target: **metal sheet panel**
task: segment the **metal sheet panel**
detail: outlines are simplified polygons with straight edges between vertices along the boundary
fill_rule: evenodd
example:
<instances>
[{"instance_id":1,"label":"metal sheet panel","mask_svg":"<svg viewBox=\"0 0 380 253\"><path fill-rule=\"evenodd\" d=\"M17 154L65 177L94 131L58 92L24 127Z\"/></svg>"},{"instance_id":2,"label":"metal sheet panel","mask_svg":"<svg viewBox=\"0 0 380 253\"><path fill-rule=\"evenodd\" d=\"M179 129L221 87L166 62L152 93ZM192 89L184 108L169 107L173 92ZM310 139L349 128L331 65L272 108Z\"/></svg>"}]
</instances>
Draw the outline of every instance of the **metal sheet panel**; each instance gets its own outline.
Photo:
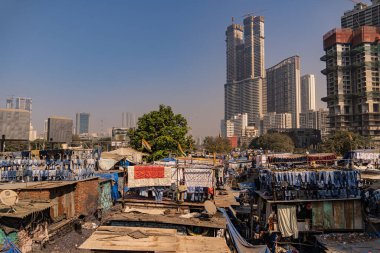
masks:
<instances>
[{"instance_id":1,"label":"metal sheet panel","mask_svg":"<svg viewBox=\"0 0 380 253\"><path fill-rule=\"evenodd\" d=\"M356 200L358 201L354 201L354 229L363 229L362 209L362 205L360 200Z\"/></svg>"},{"instance_id":2,"label":"metal sheet panel","mask_svg":"<svg viewBox=\"0 0 380 253\"><path fill-rule=\"evenodd\" d=\"M344 213L345 217L346 229L353 229L354 227L354 205L353 201L348 201L344 203L345 212Z\"/></svg>"},{"instance_id":3,"label":"metal sheet panel","mask_svg":"<svg viewBox=\"0 0 380 253\"><path fill-rule=\"evenodd\" d=\"M334 202L333 203L333 219L334 223L333 226L334 229L344 229L346 228L345 215L344 202L342 201L336 201Z\"/></svg>"},{"instance_id":4,"label":"metal sheet panel","mask_svg":"<svg viewBox=\"0 0 380 253\"><path fill-rule=\"evenodd\" d=\"M314 202L312 206L312 226L314 230L319 230L323 229L323 202Z\"/></svg>"},{"instance_id":5,"label":"metal sheet panel","mask_svg":"<svg viewBox=\"0 0 380 253\"><path fill-rule=\"evenodd\" d=\"M331 201L325 201L327 202L323 202L323 225L324 229L332 229L333 227L333 209Z\"/></svg>"}]
</instances>

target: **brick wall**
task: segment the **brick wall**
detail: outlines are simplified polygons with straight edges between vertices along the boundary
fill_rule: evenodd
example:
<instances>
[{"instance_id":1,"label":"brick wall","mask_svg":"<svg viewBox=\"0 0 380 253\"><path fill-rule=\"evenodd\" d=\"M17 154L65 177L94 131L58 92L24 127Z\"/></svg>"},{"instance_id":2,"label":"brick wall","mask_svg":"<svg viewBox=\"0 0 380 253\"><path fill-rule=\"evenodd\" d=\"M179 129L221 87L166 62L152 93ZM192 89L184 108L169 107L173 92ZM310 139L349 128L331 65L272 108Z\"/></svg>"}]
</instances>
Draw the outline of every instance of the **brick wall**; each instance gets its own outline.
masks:
<instances>
[{"instance_id":1,"label":"brick wall","mask_svg":"<svg viewBox=\"0 0 380 253\"><path fill-rule=\"evenodd\" d=\"M75 209L76 215L87 215L94 214L96 211L98 207L98 202L99 196L98 187L99 181L98 183L98 178L93 178L91 179L82 181L78 181L76 184L75 191Z\"/></svg>"},{"instance_id":2,"label":"brick wall","mask_svg":"<svg viewBox=\"0 0 380 253\"><path fill-rule=\"evenodd\" d=\"M35 190L27 189L22 189L18 191L17 191L20 199L27 199L40 200L47 201L45 200L50 200L50 193L49 189L43 189L39 190L33 189Z\"/></svg>"}]
</instances>

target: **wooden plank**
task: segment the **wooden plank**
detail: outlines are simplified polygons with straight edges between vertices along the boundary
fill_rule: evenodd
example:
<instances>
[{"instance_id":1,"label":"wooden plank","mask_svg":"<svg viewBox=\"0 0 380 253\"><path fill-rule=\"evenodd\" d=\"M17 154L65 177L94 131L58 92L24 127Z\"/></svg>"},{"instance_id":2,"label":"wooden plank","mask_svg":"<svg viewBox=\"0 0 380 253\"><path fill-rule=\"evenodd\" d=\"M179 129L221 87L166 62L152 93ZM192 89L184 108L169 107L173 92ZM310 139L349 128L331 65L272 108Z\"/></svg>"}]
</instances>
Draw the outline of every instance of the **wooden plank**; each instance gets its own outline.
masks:
<instances>
[{"instance_id":1,"label":"wooden plank","mask_svg":"<svg viewBox=\"0 0 380 253\"><path fill-rule=\"evenodd\" d=\"M365 229L363 228L362 211L362 206L361 201L354 201L354 229Z\"/></svg>"},{"instance_id":2,"label":"wooden plank","mask_svg":"<svg viewBox=\"0 0 380 253\"><path fill-rule=\"evenodd\" d=\"M187 253L201 252L208 253L228 253L230 252L224 238L189 236L183 236L177 235L177 231L173 229L147 228L141 227L134 228L130 227L100 226L80 247L80 249L88 249L94 251L112 251L155 252L163 252L172 253L170 252ZM128 234L134 231L140 231L146 234L146 238L135 239L128 235Z\"/></svg>"},{"instance_id":3,"label":"wooden plank","mask_svg":"<svg viewBox=\"0 0 380 253\"><path fill-rule=\"evenodd\" d=\"M193 226L205 227L214 228L226 228L226 219L222 216L217 217L216 215L208 220L201 220L197 218L187 218L189 219L179 217L179 215L167 214L169 215L154 215L139 213L122 213L120 214L115 214L108 218L108 221L112 222L113 221L130 221L147 222L151 222L171 224L175 224Z\"/></svg>"},{"instance_id":4,"label":"wooden plank","mask_svg":"<svg viewBox=\"0 0 380 253\"><path fill-rule=\"evenodd\" d=\"M129 251L148 251L175 252L178 245L176 237L176 229L160 229L154 228L134 227L136 228L126 227L101 226L79 247L82 249L99 250L112 251L110 250ZM148 237L145 238L136 239L128 235L128 234L134 231L140 231Z\"/></svg>"},{"instance_id":5,"label":"wooden plank","mask_svg":"<svg viewBox=\"0 0 380 253\"><path fill-rule=\"evenodd\" d=\"M354 229L354 203L352 201L348 201L344 203L344 206L345 212L344 212L346 224L346 229Z\"/></svg>"},{"instance_id":6,"label":"wooden plank","mask_svg":"<svg viewBox=\"0 0 380 253\"><path fill-rule=\"evenodd\" d=\"M181 253L191 253L195 252L210 253L229 253L231 252L228 247L224 238L207 237L191 236L177 236L178 240L178 248L176 252Z\"/></svg>"},{"instance_id":7,"label":"wooden plank","mask_svg":"<svg viewBox=\"0 0 380 253\"><path fill-rule=\"evenodd\" d=\"M326 229L332 229L333 227L333 213L332 202L328 201L324 202L323 203L323 228Z\"/></svg>"},{"instance_id":8,"label":"wooden plank","mask_svg":"<svg viewBox=\"0 0 380 253\"><path fill-rule=\"evenodd\" d=\"M323 228L323 202L316 202L312 204L312 228L315 230L322 230Z\"/></svg>"},{"instance_id":9,"label":"wooden plank","mask_svg":"<svg viewBox=\"0 0 380 253\"><path fill-rule=\"evenodd\" d=\"M335 201L337 202L333 202L333 228L336 229L344 229L346 228L345 221L345 217L344 202L342 201Z\"/></svg>"}]
</instances>

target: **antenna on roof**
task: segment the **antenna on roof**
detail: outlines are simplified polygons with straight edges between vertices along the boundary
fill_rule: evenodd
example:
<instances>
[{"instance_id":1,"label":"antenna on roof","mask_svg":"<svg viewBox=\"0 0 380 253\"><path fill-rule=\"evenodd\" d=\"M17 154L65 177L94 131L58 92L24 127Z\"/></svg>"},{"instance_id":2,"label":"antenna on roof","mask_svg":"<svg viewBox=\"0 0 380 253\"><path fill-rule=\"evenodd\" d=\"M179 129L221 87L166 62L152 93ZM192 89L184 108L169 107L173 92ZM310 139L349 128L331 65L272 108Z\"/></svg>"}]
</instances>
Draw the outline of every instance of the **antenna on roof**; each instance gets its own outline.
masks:
<instances>
[{"instance_id":1,"label":"antenna on roof","mask_svg":"<svg viewBox=\"0 0 380 253\"><path fill-rule=\"evenodd\" d=\"M234 22L234 17L231 17L232 25Z\"/></svg>"}]
</instances>

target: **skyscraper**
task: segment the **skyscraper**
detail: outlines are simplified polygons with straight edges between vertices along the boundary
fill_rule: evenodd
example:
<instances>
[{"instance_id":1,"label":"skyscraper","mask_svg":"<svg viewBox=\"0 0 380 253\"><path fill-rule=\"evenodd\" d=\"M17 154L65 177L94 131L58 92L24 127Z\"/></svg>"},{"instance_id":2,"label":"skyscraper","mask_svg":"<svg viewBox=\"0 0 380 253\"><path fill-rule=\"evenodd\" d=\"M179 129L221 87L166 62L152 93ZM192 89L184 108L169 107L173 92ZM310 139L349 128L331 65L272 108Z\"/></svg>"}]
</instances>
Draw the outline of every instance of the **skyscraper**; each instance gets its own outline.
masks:
<instances>
[{"instance_id":1,"label":"skyscraper","mask_svg":"<svg viewBox=\"0 0 380 253\"><path fill-rule=\"evenodd\" d=\"M82 134L89 134L89 130L90 114L88 113L77 113L76 116L76 123L75 134L79 135Z\"/></svg>"},{"instance_id":2,"label":"skyscraper","mask_svg":"<svg viewBox=\"0 0 380 253\"><path fill-rule=\"evenodd\" d=\"M31 98L19 97L14 97L10 98L7 98L6 101L6 108L9 109L17 109L26 110L30 112L32 112L32 100Z\"/></svg>"},{"instance_id":3,"label":"skyscraper","mask_svg":"<svg viewBox=\"0 0 380 253\"><path fill-rule=\"evenodd\" d=\"M235 115L248 113L248 125L254 125L256 118L260 118L266 111L266 88L264 62L264 18L261 16L248 16L243 20L244 26L237 24L233 24L227 27L226 36L226 56L227 62L225 92L225 113L224 120L228 120Z\"/></svg>"},{"instance_id":4,"label":"skyscraper","mask_svg":"<svg viewBox=\"0 0 380 253\"><path fill-rule=\"evenodd\" d=\"M129 112L122 112L122 128L132 128L136 127L136 122L135 115L133 113Z\"/></svg>"},{"instance_id":5,"label":"skyscraper","mask_svg":"<svg viewBox=\"0 0 380 253\"><path fill-rule=\"evenodd\" d=\"M345 12L341 19L341 28L357 28L365 25L370 26L380 26L380 0L371 0L372 5L368 5L364 3L360 2L355 5L354 9Z\"/></svg>"},{"instance_id":6,"label":"skyscraper","mask_svg":"<svg viewBox=\"0 0 380 253\"><path fill-rule=\"evenodd\" d=\"M308 74L301 77L301 112L306 112L310 110L314 110L316 109L315 100L315 76L311 74Z\"/></svg>"},{"instance_id":7,"label":"skyscraper","mask_svg":"<svg viewBox=\"0 0 380 253\"><path fill-rule=\"evenodd\" d=\"M326 75L327 85L327 96L321 100L327 102L327 106L329 110L329 127L336 130L348 130L357 132L364 136L371 137L375 142L380 142L380 79L379 58L380 46L379 42L380 34L380 27L370 26L365 26L354 29L348 28L340 28L334 29L325 34L323 38L323 46L326 54L320 58L326 62L326 68L321 72Z\"/></svg>"},{"instance_id":8,"label":"skyscraper","mask_svg":"<svg viewBox=\"0 0 380 253\"><path fill-rule=\"evenodd\" d=\"M267 84L267 90L268 112L285 113L292 113L292 128L299 128L299 114L301 110L301 100L300 77L300 57L296 55L288 58L282 61L274 66L266 70Z\"/></svg>"}]
</instances>

